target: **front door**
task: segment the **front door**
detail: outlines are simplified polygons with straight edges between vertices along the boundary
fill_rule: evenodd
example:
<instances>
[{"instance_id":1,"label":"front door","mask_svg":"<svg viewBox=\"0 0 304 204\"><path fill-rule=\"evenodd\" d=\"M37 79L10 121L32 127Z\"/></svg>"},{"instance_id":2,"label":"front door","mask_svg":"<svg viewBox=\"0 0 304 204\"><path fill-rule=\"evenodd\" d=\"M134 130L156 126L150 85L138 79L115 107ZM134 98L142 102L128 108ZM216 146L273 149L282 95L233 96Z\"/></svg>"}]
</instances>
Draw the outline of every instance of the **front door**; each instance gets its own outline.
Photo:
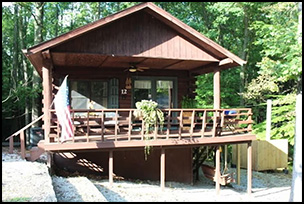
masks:
<instances>
[{"instance_id":1,"label":"front door","mask_svg":"<svg viewBox=\"0 0 304 204\"><path fill-rule=\"evenodd\" d=\"M153 77L146 78L144 77L136 77L136 79L133 79L132 104L132 105L135 109L136 105L135 107L136 102L143 100L152 100L158 103L158 107L162 109L168 108L172 108L176 107L177 103L177 91L176 80L175 78Z\"/></svg>"}]
</instances>

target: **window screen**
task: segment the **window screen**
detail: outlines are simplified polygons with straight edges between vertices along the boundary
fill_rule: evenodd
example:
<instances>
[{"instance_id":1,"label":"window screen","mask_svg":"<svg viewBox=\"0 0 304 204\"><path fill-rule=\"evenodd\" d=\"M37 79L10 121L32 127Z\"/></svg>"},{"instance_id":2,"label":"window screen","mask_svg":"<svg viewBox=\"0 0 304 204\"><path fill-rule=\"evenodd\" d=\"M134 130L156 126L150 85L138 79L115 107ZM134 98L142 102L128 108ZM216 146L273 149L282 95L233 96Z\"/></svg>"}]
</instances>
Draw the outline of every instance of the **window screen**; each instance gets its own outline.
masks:
<instances>
[{"instance_id":1,"label":"window screen","mask_svg":"<svg viewBox=\"0 0 304 204\"><path fill-rule=\"evenodd\" d=\"M71 107L74 109L102 109L107 107L108 87L108 85L106 81L71 81Z\"/></svg>"}]
</instances>

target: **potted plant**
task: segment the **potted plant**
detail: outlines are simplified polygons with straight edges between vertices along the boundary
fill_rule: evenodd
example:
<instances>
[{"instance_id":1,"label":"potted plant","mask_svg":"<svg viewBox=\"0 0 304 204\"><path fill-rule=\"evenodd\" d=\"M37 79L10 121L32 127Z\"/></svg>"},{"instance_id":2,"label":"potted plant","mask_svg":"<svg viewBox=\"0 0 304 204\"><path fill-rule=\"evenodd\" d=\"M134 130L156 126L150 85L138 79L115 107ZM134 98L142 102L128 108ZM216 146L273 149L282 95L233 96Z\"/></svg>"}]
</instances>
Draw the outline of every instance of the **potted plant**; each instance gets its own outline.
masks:
<instances>
[{"instance_id":1,"label":"potted plant","mask_svg":"<svg viewBox=\"0 0 304 204\"><path fill-rule=\"evenodd\" d=\"M154 101L150 100L141 100L140 102L136 102L136 108L137 108L134 112L134 116L137 118L142 118L142 122L144 123L145 130L144 132L145 136L145 140L150 140L149 133L155 130L155 127L159 124L161 129L162 129L164 122L164 115L162 111L158 108L158 103ZM147 144L145 147L145 160L147 159L147 155L151 154L150 153L151 147Z\"/></svg>"}]
</instances>

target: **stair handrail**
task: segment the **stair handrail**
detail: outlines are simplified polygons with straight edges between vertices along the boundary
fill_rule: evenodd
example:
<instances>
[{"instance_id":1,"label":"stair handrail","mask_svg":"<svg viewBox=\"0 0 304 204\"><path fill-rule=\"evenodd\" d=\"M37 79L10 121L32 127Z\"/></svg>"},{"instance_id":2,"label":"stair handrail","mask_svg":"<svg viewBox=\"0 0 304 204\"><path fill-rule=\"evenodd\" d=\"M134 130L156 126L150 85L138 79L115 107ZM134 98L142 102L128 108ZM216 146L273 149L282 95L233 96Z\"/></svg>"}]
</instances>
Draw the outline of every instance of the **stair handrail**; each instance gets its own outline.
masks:
<instances>
[{"instance_id":1,"label":"stair handrail","mask_svg":"<svg viewBox=\"0 0 304 204\"><path fill-rule=\"evenodd\" d=\"M20 141L21 155L22 159L25 159L25 153L24 136L24 130L25 130L31 126L32 125L39 121L44 115L43 113L42 115L27 125L11 135L5 139L5 141L9 139L9 153L12 154L13 152L13 137L19 135L20 139Z\"/></svg>"}]
</instances>

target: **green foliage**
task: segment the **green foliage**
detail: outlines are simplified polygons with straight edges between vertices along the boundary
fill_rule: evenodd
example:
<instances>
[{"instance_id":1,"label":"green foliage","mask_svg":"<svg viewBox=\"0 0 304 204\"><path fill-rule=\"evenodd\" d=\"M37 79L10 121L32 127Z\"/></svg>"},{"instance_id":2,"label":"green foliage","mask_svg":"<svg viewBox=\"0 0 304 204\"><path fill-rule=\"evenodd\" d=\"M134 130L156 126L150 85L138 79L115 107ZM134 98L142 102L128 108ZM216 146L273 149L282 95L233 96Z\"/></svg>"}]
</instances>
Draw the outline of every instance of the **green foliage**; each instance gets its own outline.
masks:
<instances>
[{"instance_id":1,"label":"green foliage","mask_svg":"<svg viewBox=\"0 0 304 204\"><path fill-rule=\"evenodd\" d=\"M260 53L261 59L257 64L259 68L258 76L249 83L247 91L244 95L248 103L255 105L263 104L268 99L273 99L271 135L271 139L287 139L291 148L294 144L295 124L295 107L296 93L298 88L301 83L302 67L302 42L300 39L301 33L298 29L298 16L297 3L293 2L279 2L258 9L265 14L263 19L253 22L250 29L255 30L257 37L253 44L263 48ZM262 117L264 121L254 125L253 128L258 137L264 139L266 125L265 117ZM266 114L265 108L257 114Z\"/></svg>"},{"instance_id":2,"label":"green foliage","mask_svg":"<svg viewBox=\"0 0 304 204\"><path fill-rule=\"evenodd\" d=\"M288 139L289 144L293 146L294 145L295 125L295 110L296 98L296 94L289 94L285 95L280 95L276 96L276 98L273 102L272 117L272 121L271 119L273 130L271 135L273 139Z\"/></svg>"},{"instance_id":3,"label":"green foliage","mask_svg":"<svg viewBox=\"0 0 304 204\"><path fill-rule=\"evenodd\" d=\"M145 140L150 140L151 138L147 135L152 131L153 131L155 127L159 124L161 129L162 130L164 122L164 115L162 111L158 108L157 109L158 104L157 102L150 100L141 100L141 101L135 103L137 110L134 114L138 117L142 117L145 128ZM145 145L145 159L147 159L147 155L149 155L151 150L149 145Z\"/></svg>"},{"instance_id":4,"label":"green foliage","mask_svg":"<svg viewBox=\"0 0 304 204\"><path fill-rule=\"evenodd\" d=\"M297 80L302 73L302 41L298 39L301 35L298 31L298 16L297 3L293 2L282 2L275 4L260 9L265 13L265 19L263 20L254 22L252 26L259 38L254 43L263 47L261 54L263 57L261 61L257 64L260 68L260 74L269 73L275 78L282 83L292 80Z\"/></svg>"},{"instance_id":5,"label":"green foliage","mask_svg":"<svg viewBox=\"0 0 304 204\"><path fill-rule=\"evenodd\" d=\"M289 94L285 95L277 95L273 96L274 99L272 103L271 128L271 139L288 139L289 144L292 146L294 145L295 125L295 112L296 94ZM256 135L257 133L257 138L260 139L264 140L266 135L266 121L264 120L263 122L256 124L253 125L253 131ZM266 116L266 112L264 112L265 114Z\"/></svg>"},{"instance_id":6,"label":"green foliage","mask_svg":"<svg viewBox=\"0 0 304 204\"><path fill-rule=\"evenodd\" d=\"M195 108L197 107L197 103L196 100L187 96L183 96L182 101L182 108Z\"/></svg>"},{"instance_id":7,"label":"green foliage","mask_svg":"<svg viewBox=\"0 0 304 204\"><path fill-rule=\"evenodd\" d=\"M228 69L230 70L225 70L220 73L221 87L221 107L224 108L234 107L238 107L240 102L239 87L239 73L238 69ZM197 102L197 107L204 108L213 108L213 73L208 73L210 74L201 75L197 77L196 84L196 91L195 89L196 95L195 99Z\"/></svg>"},{"instance_id":8,"label":"green foliage","mask_svg":"<svg viewBox=\"0 0 304 204\"><path fill-rule=\"evenodd\" d=\"M31 198L29 197L14 197L16 198L12 198L4 201L5 202L30 202L31 200Z\"/></svg>"}]
</instances>

